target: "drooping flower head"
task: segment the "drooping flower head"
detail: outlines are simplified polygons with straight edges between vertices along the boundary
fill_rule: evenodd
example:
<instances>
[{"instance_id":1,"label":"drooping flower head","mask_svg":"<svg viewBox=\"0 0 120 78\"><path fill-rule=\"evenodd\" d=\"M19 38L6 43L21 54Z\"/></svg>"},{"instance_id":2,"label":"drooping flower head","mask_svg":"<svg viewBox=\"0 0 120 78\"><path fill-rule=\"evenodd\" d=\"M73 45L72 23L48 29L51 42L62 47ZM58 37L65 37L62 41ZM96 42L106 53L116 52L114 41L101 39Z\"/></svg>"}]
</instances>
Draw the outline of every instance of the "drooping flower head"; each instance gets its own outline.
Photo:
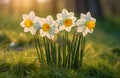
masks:
<instances>
[{"instance_id":1,"label":"drooping flower head","mask_svg":"<svg viewBox=\"0 0 120 78\"><path fill-rule=\"evenodd\" d=\"M88 32L89 33L92 33L95 26L96 20L95 18L91 17L91 15L89 11L86 15L82 13L81 14L80 19L77 20L76 25L78 26L77 31L78 32L82 32L83 36L86 36Z\"/></svg>"},{"instance_id":2,"label":"drooping flower head","mask_svg":"<svg viewBox=\"0 0 120 78\"><path fill-rule=\"evenodd\" d=\"M40 35L43 37L45 36L49 38L49 39L53 39L54 38L54 34L57 33L58 33L58 25L57 24L53 19L51 15L47 16L46 18L47 19L43 18L40 19L41 23Z\"/></svg>"},{"instance_id":3,"label":"drooping flower head","mask_svg":"<svg viewBox=\"0 0 120 78\"><path fill-rule=\"evenodd\" d=\"M59 28L60 31L65 30L68 32L70 32L71 28L74 26L75 26L76 17L75 17L73 12L68 12L65 8L64 10L63 8L62 13L57 14L57 20Z\"/></svg>"},{"instance_id":4,"label":"drooping flower head","mask_svg":"<svg viewBox=\"0 0 120 78\"><path fill-rule=\"evenodd\" d=\"M36 31L40 28L41 25L40 24L39 17L35 16L35 14L32 10L27 16L27 14L23 14L23 21L19 24L24 28L24 32L29 32L30 31L32 35L35 35Z\"/></svg>"}]
</instances>

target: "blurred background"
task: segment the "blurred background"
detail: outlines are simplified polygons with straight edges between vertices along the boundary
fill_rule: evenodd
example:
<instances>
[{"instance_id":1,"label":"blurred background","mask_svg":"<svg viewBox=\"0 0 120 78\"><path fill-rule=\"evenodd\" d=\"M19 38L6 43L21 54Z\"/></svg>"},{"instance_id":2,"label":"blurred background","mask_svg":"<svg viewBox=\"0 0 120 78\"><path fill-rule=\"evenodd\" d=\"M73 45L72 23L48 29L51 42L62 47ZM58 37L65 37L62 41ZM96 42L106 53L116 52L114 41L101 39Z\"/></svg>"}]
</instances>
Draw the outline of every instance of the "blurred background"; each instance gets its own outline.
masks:
<instances>
[{"instance_id":1,"label":"blurred background","mask_svg":"<svg viewBox=\"0 0 120 78\"><path fill-rule=\"evenodd\" d=\"M15 74L18 74L21 76L22 73L24 75L22 76L30 75L28 74L33 73L33 78L38 78L35 76L46 78L52 77L48 75L49 69L48 68L48 73L45 69L39 72L43 72L38 74L32 72L37 70L38 69L35 63L36 57L35 47L33 39L33 36L28 32L29 33L24 33L24 29L20 26L20 22L24 19L22 19L22 14L27 14L31 11L33 10L37 16L41 17L45 17L48 15L52 15L56 20L56 14L61 12L63 8L67 9L70 12L74 12L76 17L78 18L80 17L80 13L86 13L90 11L92 16L97 19L96 26L93 33L87 35L86 40L85 55L83 63L84 64L81 70L83 72L78 72L70 71L70 73L63 74L66 72L64 71L63 73L59 72L58 71L61 69L57 70L51 70L52 69L51 67L50 71L52 71L55 78L55 76L56 72L59 74L60 73L60 74L65 77L57 77L60 78L71 78L69 74L73 75L74 78L78 75L78 77L77 78L81 77L82 78L120 78L120 0L0 0L0 78L18 78L18 76L14 77ZM10 73L15 72L13 75ZM45 70L46 72L45 74L44 72ZM54 73L53 71L55 71L57 71ZM25 77L20 77L23 78Z\"/></svg>"},{"instance_id":2,"label":"blurred background","mask_svg":"<svg viewBox=\"0 0 120 78\"><path fill-rule=\"evenodd\" d=\"M62 9L65 8L78 14L82 13L81 12L85 13L89 11L91 12L93 16L97 16L101 17L102 16L114 19L115 21L119 21L120 15L119 17L120 11L120 4L119 6L120 1L118 0L113 1L115 0L0 0L0 13L8 15L16 16L21 15L21 14L30 12L31 10L35 11L35 13L40 15L40 16L44 15L45 16L49 14L55 14L59 12L61 12Z\"/></svg>"}]
</instances>

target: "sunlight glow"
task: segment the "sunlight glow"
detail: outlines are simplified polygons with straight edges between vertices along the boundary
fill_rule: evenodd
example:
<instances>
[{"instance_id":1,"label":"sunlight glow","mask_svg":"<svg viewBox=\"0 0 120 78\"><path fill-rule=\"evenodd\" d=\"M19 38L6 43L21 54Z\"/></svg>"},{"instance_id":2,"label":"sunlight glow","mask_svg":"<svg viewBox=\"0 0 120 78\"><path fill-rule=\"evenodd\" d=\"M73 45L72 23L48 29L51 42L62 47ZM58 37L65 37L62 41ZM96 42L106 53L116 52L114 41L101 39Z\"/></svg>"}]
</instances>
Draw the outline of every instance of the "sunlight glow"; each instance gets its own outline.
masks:
<instances>
[{"instance_id":1,"label":"sunlight glow","mask_svg":"<svg viewBox=\"0 0 120 78\"><path fill-rule=\"evenodd\" d=\"M40 3L45 3L51 1L49 0L36 0Z\"/></svg>"},{"instance_id":2,"label":"sunlight glow","mask_svg":"<svg viewBox=\"0 0 120 78\"><path fill-rule=\"evenodd\" d=\"M10 3L11 0L3 0L3 3L7 3L6 4Z\"/></svg>"}]
</instances>

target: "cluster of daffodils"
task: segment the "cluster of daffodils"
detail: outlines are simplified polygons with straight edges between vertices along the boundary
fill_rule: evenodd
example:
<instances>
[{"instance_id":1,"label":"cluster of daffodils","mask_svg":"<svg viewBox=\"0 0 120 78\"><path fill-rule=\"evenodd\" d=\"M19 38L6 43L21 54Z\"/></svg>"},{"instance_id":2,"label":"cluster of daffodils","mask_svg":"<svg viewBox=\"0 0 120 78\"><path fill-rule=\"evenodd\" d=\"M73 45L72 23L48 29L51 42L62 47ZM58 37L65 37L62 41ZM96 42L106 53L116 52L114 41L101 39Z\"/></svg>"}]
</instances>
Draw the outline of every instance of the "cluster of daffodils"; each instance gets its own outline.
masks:
<instances>
[{"instance_id":1,"label":"cluster of daffodils","mask_svg":"<svg viewBox=\"0 0 120 78\"><path fill-rule=\"evenodd\" d=\"M74 12L68 12L65 8L64 10L63 8L62 13L57 14L57 20L54 20L52 16L50 15L45 18L41 18L37 16L35 16L35 14L32 10L28 15L26 14L23 15L23 20L20 25L24 28L24 32L28 32L30 31L33 36L34 34L34 39L37 53L40 64L42 63L43 64L51 65L51 64L55 65L59 67L64 67L69 69L70 68L76 68L81 66L82 64L83 57L84 51L85 37L88 33L92 33L95 26L96 20L95 18L91 17L90 11L86 14L81 13L80 17L77 21L77 19L74 15ZM72 40L69 39L68 34L71 30L74 30L75 32L73 35ZM53 40L56 33L57 35L57 42L56 44ZM62 31L64 31L62 35L62 37L60 33ZM40 44L43 43L43 45Z\"/></svg>"},{"instance_id":2,"label":"cluster of daffodils","mask_svg":"<svg viewBox=\"0 0 120 78\"><path fill-rule=\"evenodd\" d=\"M24 32L28 32L30 31L32 35L35 35L38 30L40 30L40 35L41 37L45 37L45 36L50 39L54 39L54 35L57 33L59 33L59 32L64 30L68 32L70 32L73 27L77 26L77 28L76 33L80 33L80 32L82 33L84 37L88 34L86 33L92 33L95 26L96 19L92 17L91 16L90 12L89 12L86 14L81 13L80 17L77 21L77 18L75 17L73 12L68 12L65 8L64 10L63 8L62 13L57 14L57 20L54 20L52 16L50 15L45 18L40 18L37 16L35 16L35 14L32 10L28 15L26 14L23 15L23 20L20 25L24 28Z\"/></svg>"}]
</instances>

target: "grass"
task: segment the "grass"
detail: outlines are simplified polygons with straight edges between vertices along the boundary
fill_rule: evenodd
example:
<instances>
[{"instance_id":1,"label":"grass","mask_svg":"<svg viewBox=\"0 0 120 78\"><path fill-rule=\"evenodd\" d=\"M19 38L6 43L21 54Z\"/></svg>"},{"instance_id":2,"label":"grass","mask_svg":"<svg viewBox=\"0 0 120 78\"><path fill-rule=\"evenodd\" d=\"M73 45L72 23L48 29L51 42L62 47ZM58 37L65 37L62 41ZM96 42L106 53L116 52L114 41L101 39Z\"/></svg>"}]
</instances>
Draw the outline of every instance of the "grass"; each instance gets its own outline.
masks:
<instances>
[{"instance_id":1,"label":"grass","mask_svg":"<svg viewBox=\"0 0 120 78\"><path fill-rule=\"evenodd\" d=\"M16 18L18 19L15 18L0 16L1 17L0 22L0 78L120 78L120 41L119 43L120 38L119 34L120 28L119 24L117 24L111 21L103 19L98 19L97 22L96 29L95 27L94 33L88 35L86 39L87 39L85 51L84 56L85 54L82 68L75 70L67 70L64 68L58 68L54 66L40 66L38 61L34 43L32 39L34 39L33 38L30 33L24 33L22 28L20 27L19 23L20 23L22 19ZM16 46L12 47L9 46L11 42L15 42Z\"/></svg>"}]
</instances>

